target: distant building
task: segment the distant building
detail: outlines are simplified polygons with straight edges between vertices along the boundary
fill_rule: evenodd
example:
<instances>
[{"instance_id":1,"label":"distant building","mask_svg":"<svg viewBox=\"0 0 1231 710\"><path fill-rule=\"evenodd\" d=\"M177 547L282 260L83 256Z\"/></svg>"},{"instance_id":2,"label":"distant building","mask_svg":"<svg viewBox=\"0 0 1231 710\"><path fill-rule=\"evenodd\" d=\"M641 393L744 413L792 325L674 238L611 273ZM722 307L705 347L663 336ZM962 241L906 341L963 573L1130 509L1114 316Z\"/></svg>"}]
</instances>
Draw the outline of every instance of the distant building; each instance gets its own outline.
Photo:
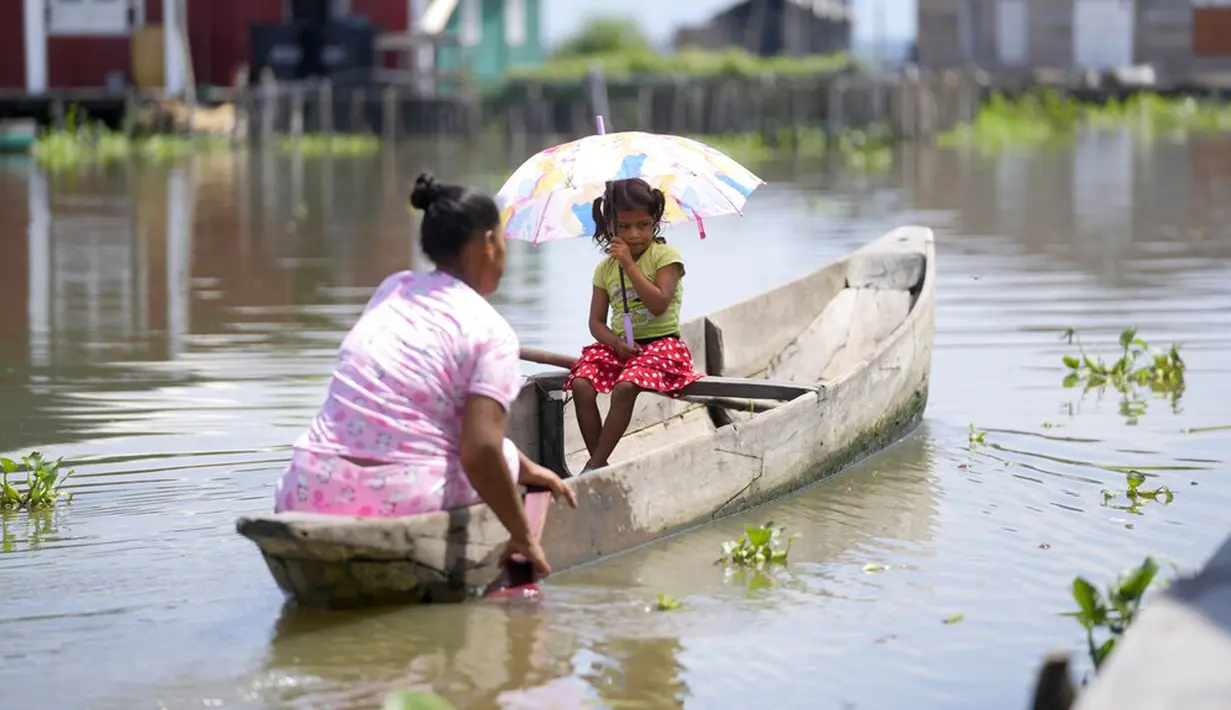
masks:
<instances>
[{"instance_id":1,"label":"distant building","mask_svg":"<svg viewBox=\"0 0 1231 710\"><path fill-rule=\"evenodd\" d=\"M736 46L759 56L796 56L850 51L854 16L850 0L743 0L715 16L704 25L678 30L673 43L676 51L690 47L713 50Z\"/></svg>"},{"instance_id":2,"label":"distant building","mask_svg":"<svg viewBox=\"0 0 1231 710\"><path fill-rule=\"evenodd\" d=\"M435 68L440 71L453 71L462 66L478 84L489 84L500 79L511 68L539 65L547 55L542 30L542 0L430 0L419 27L421 32L428 36L450 35L456 39L455 43L442 43L436 48L433 60Z\"/></svg>"},{"instance_id":3,"label":"distant building","mask_svg":"<svg viewBox=\"0 0 1231 710\"><path fill-rule=\"evenodd\" d=\"M232 85L240 67L253 62L253 43L270 63L281 62L275 73L280 79L294 79L306 71L294 56L320 48L320 64L345 53L345 62L395 71L385 77L428 68L465 69L481 83L501 77L510 67L539 64L545 56L541 26L541 0L0 0L0 89L38 95L61 90L119 88L131 83L146 89L166 87L178 95L192 80L197 84ZM332 23L329 36L295 39L294 29L273 27L258 37L250 35L251 25L279 25L293 21ZM375 45L347 34L366 17L376 37ZM416 43L412 60L399 50L381 51L380 46ZM189 64L184 61L182 37L187 39ZM373 77L373 72L356 71L351 76Z\"/></svg>"},{"instance_id":4,"label":"distant building","mask_svg":"<svg viewBox=\"0 0 1231 710\"><path fill-rule=\"evenodd\" d=\"M249 30L250 24L276 24L301 16L318 5L329 16L363 15L372 21L378 32L404 33L411 31L414 0L0 0L0 89L18 89L34 95L61 89L96 89L149 76L160 83L182 90L188 76L176 32L162 27L183 27L187 38L193 79L199 84L231 85L238 67L250 61Z\"/></svg>"},{"instance_id":5,"label":"distant building","mask_svg":"<svg viewBox=\"0 0 1231 710\"><path fill-rule=\"evenodd\" d=\"M1005 70L1047 68L1066 70L1105 69L1148 63L1161 73L1174 74L1231 67L1231 6L1215 0L917 0L918 59L922 66L939 67L971 63Z\"/></svg>"}]
</instances>

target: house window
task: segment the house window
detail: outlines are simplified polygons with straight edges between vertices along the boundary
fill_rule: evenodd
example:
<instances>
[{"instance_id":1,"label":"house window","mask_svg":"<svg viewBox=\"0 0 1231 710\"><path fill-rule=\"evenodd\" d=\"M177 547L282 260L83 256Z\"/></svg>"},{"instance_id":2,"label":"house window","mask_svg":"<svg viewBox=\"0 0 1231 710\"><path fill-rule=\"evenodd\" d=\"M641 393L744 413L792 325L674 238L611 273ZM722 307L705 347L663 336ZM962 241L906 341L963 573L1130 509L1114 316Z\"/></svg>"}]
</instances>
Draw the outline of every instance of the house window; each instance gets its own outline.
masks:
<instances>
[{"instance_id":1,"label":"house window","mask_svg":"<svg viewBox=\"0 0 1231 710\"><path fill-rule=\"evenodd\" d=\"M471 47L478 45L481 41L482 27L480 0L461 0L460 13L460 24L459 39L462 46Z\"/></svg>"},{"instance_id":2,"label":"house window","mask_svg":"<svg viewBox=\"0 0 1231 710\"><path fill-rule=\"evenodd\" d=\"M505 0L505 42L507 47L519 47L525 44L527 32L526 0Z\"/></svg>"},{"instance_id":3,"label":"house window","mask_svg":"<svg viewBox=\"0 0 1231 710\"><path fill-rule=\"evenodd\" d=\"M52 35L101 36L126 36L144 23L143 0L47 0L47 34Z\"/></svg>"}]
</instances>

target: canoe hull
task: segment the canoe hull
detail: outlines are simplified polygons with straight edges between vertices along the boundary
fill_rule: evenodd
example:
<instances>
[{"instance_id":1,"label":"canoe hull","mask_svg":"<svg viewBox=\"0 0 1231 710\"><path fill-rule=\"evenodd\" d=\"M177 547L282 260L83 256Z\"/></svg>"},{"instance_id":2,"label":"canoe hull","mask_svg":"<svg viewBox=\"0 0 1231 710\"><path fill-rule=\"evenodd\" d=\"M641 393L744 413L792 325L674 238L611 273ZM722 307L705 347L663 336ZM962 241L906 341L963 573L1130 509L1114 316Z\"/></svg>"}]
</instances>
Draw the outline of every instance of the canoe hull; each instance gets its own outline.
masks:
<instances>
[{"instance_id":1,"label":"canoe hull","mask_svg":"<svg viewBox=\"0 0 1231 710\"><path fill-rule=\"evenodd\" d=\"M779 302L781 319L799 332L780 334L760 352L743 346L748 334L766 325L747 301L701 319L688 329L705 337L692 348L706 353L707 373L761 377L795 356L795 373L819 372L827 363L804 362L835 339L817 330L839 319L826 306L846 301L892 303L899 296L874 290L909 291L909 311L877 337L871 334L880 306L870 307L826 357L842 371L832 379L811 380L812 390L765 413L731 413L654 397L645 407L675 407L621 444L626 457L601 471L570 480L580 509L551 504L541 539L554 570L562 570L635 547L781 497L832 474L902 438L919 424L927 403L934 324L935 263L931 231L905 227L808 276L759 296L762 314ZM237 530L257 543L278 586L294 601L310 607L345 608L395 603L453 602L475 594L498 574L497 560L508 534L485 505L413 518L361 519L303 514L281 514L239 519ZM560 376L532 377L518 402L518 443L529 456L558 471L566 469L569 415L557 391ZM893 269L868 268L887 247L919 255L918 274L897 285Z\"/></svg>"}]
</instances>

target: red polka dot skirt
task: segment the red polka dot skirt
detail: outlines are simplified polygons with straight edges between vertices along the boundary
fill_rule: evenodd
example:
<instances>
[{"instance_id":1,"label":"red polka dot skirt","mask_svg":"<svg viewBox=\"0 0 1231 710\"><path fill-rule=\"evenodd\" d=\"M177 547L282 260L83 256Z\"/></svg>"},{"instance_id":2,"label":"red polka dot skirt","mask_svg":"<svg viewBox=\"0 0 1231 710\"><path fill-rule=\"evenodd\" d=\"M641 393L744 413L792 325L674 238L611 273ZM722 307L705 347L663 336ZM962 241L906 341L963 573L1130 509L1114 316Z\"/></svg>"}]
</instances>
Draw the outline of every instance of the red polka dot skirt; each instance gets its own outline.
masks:
<instances>
[{"instance_id":1,"label":"red polka dot skirt","mask_svg":"<svg viewBox=\"0 0 1231 710\"><path fill-rule=\"evenodd\" d=\"M564 390L570 390L574 379L580 378L589 380L599 393L610 393L618 382L630 382L640 388L679 397L679 390L704 376L700 373L695 372L692 356L686 344L679 337L667 337L640 346L640 353L622 361L613 347L600 343L595 343L585 347L566 380Z\"/></svg>"}]
</instances>

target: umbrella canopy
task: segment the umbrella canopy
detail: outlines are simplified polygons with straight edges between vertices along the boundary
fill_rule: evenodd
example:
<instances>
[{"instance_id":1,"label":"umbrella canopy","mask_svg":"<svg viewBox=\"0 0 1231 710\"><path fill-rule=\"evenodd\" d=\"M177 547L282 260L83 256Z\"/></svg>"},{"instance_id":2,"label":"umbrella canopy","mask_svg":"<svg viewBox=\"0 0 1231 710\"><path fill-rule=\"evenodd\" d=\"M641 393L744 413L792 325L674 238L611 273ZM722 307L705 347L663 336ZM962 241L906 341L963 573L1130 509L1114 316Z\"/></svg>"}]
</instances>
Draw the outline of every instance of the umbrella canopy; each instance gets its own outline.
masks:
<instances>
[{"instance_id":1,"label":"umbrella canopy","mask_svg":"<svg viewBox=\"0 0 1231 710\"><path fill-rule=\"evenodd\" d=\"M507 238L539 243L559 239L594 235L595 225L592 214L594 200L603 195L608 181L639 177L666 194L665 222L676 223L729 214L740 214L749 195L765 182L727 155L700 142L679 136L630 131L589 136L541 151L520 165L497 194Z\"/></svg>"}]
</instances>

